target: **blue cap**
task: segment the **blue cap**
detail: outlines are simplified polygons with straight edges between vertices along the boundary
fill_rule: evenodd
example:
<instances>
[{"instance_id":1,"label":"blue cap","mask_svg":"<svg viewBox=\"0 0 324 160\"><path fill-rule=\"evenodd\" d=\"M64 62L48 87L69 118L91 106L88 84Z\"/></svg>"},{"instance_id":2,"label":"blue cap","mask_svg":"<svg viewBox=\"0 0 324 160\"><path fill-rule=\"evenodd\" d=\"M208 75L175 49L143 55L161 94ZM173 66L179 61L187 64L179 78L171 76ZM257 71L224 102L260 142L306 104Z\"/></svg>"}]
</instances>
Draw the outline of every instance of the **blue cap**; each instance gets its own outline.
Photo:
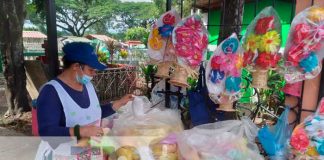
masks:
<instances>
[{"instance_id":1,"label":"blue cap","mask_svg":"<svg viewBox=\"0 0 324 160\"><path fill-rule=\"evenodd\" d=\"M69 61L78 62L85 64L95 69L100 70L104 70L108 67L98 61L98 57L94 49L90 44L82 42L73 42L65 45L64 46L62 49L65 55L64 54L64 59Z\"/></svg>"}]
</instances>

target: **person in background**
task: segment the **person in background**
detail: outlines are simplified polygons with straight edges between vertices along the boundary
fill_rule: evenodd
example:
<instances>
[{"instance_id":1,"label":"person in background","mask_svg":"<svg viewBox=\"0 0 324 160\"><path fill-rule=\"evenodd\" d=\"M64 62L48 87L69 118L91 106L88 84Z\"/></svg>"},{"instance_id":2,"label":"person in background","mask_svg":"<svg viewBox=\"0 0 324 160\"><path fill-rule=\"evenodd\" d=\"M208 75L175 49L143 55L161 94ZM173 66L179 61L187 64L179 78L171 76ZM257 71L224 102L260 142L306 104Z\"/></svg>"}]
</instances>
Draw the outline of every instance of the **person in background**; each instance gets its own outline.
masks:
<instances>
[{"instance_id":1,"label":"person in background","mask_svg":"<svg viewBox=\"0 0 324 160\"><path fill-rule=\"evenodd\" d=\"M122 106L133 99L133 95L126 95L121 99L105 105L100 105L95 89L91 82L92 79L98 70L105 70L106 66L100 63L93 47L89 43L74 42L65 45L63 48L64 55L63 60L63 72L55 78L44 85L41 90L37 102L37 110L39 131L39 135L42 137L52 136L59 137L74 136L78 139L87 138L94 136L102 136L104 133L102 128L100 127L101 119L111 115ZM68 144L64 143L54 147L42 138L43 140L40 145L35 159L46 159L46 154L50 150L60 148L65 151L61 154L66 155L70 154L68 150L64 149Z\"/></svg>"}]
</instances>

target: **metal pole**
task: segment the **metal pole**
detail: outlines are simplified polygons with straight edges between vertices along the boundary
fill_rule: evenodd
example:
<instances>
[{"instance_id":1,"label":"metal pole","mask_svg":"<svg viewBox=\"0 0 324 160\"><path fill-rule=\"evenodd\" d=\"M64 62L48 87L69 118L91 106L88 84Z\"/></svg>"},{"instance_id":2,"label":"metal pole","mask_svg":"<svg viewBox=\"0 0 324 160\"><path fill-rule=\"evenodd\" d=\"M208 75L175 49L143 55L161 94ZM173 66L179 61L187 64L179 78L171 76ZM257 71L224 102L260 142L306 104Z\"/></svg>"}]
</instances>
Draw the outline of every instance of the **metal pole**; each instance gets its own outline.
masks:
<instances>
[{"instance_id":1,"label":"metal pole","mask_svg":"<svg viewBox=\"0 0 324 160\"><path fill-rule=\"evenodd\" d=\"M45 8L46 14L47 34L48 46L47 44L48 49L47 50L46 57L48 58L49 68L49 73L50 79L51 79L57 76L59 72L58 52L57 43L57 38L56 19L56 13L55 0L46 0L46 4Z\"/></svg>"},{"instance_id":2,"label":"metal pole","mask_svg":"<svg viewBox=\"0 0 324 160\"><path fill-rule=\"evenodd\" d=\"M167 11L171 10L172 0L166 0L166 11Z\"/></svg>"},{"instance_id":3,"label":"metal pole","mask_svg":"<svg viewBox=\"0 0 324 160\"><path fill-rule=\"evenodd\" d=\"M183 0L179 0L182 2L180 2L181 12L181 18L183 18Z\"/></svg>"}]
</instances>

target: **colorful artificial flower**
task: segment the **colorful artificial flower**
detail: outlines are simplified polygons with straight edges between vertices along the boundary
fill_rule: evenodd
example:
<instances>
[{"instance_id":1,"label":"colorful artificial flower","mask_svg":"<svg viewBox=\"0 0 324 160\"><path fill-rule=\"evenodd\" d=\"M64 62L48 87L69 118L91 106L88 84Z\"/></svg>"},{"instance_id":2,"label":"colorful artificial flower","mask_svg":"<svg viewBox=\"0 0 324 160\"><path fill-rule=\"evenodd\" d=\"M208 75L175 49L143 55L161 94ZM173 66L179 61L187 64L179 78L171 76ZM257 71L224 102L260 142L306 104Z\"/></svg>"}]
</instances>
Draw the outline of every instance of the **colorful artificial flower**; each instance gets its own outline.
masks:
<instances>
[{"instance_id":1,"label":"colorful artificial flower","mask_svg":"<svg viewBox=\"0 0 324 160\"><path fill-rule=\"evenodd\" d=\"M253 62L253 61L255 54L253 52L249 51L247 52L245 52L243 56L243 67L245 67L252 64Z\"/></svg>"},{"instance_id":2,"label":"colorful artificial flower","mask_svg":"<svg viewBox=\"0 0 324 160\"><path fill-rule=\"evenodd\" d=\"M225 54L232 53L236 53L237 49L238 49L239 43L237 39L235 38L229 38L225 40L222 45L222 49Z\"/></svg>"},{"instance_id":3,"label":"colorful artificial flower","mask_svg":"<svg viewBox=\"0 0 324 160\"><path fill-rule=\"evenodd\" d=\"M152 32L152 36L160 36L159 33L159 32L158 28L153 28Z\"/></svg>"},{"instance_id":4,"label":"colorful artificial flower","mask_svg":"<svg viewBox=\"0 0 324 160\"><path fill-rule=\"evenodd\" d=\"M175 23L175 16L169 13L167 13L163 18L163 20L162 20L164 24L170 25L174 25Z\"/></svg>"},{"instance_id":5,"label":"colorful artificial flower","mask_svg":"<svg viewBox=\"0 0 324 160\"><path fill-rule=\"evenodd\" d=\"M211 60L211 67L214 71L215 70L220 68L220 64L219 61L220 63L220 58L222 57L218 56L213 56Z\"/></svg>"},{"instance_id":6,"label":"colorful artificial flower","mask_svg":"<svg viewBox=\"0 0 324 160\"><path fill-rule=\"evenodd\" d=\"M294 66L298 66L300 61L304 58L308 56L309 54L309 52L304 50L304 46L302 43L298 45L292 45L288 50L287 60Z\"/></svg>"},{"instance_id":7,"label":"colorful artificial flower","mask_svg":"<svg viewBox=\"0 0 324 160\"><path fill-rule=\"evenodd\" d=\"M312 147L308 147L307 151L306 152L307 155L313 157L315 157L319 155L316 148L313 146Z\"/></svg>"},{"instance_id":8,"label":"colorful artificial flower","mask_svg":"<svg viewBox=\"0 0 324 160\"><path fill-rule=\"evenodd\" d=\"M252 33L247 37L247 38L243 46L245 50L246 51L250 51L254 53L256 53L259 46L259 42L261 38L261 37Z\"/></svg>"},{"instance_id":9,"label":"colorful artificial flower","mask_svg":"<svg viewBox=\"0 0 324 160\"><path fill-rule=\"evenodd\" d=\"M268 54L270 53L260 52L256 60L256 65L258 65L260 67L264 69L272 68L276 68L277 64L281 58L280 55L276 54Z\"/></svg>"},{"instance_id":10,"label":"colorful artificial flower","mask_svg":"<svg viewBox=\"0 0 324 160\"><path fill-rule=\"evenodd\" d=\"M269 31L273 29L274 29L274 16L267 16L269 17L264 17L259 19L257 22L256 26L255 27L255 33L258 34L264 34Z\"/></svg>"},{"instance_id":11,"label":"colorful artificial flower","mask_svg":"<svg viewBox=\"0 0 324 160\"><path fill-rule=\"evenodd\" d=\"M225 81L225 85L226 91L231 93L236 92L238 92L240 89L241 79L240 77L230 76L228 77L227 77Z\"/></svg>"},{"instance_id":12,"label":"colorful artificial flower","mask_svg":"<svg viewBox=\"0 0 324 160\"><path fill-rule=\"evenodd\" d=\"M323 14L324 16L324 8L322 7L313 7L309 9L308 13L307 18L316 23L318 22L322 22L324 19Z\"/></svg>"},{"instance_id":13,"label":"colorful artificial flower","mask_svg":"<svg viewBox=\"0 0 324 160\"><path fill-rule=\"evenodd\" d=\"M202 54L198 52L195 53L195 54L187 58L187 60L190 66L194 66L195 67L199 65L202 60Z\"/></svg>"},{"instance_id":14,"label":"colorful artificial flower","mask_svg":"<svg viewBox=\"0 0 324 160\"><path fill-rule=\"evenodd\" d=\"M181 44L183 43L177 43L175 47L175 48L177 52L176 52L179 56L184 57L188 57L194 55L194 53L192 49L192 46Z\"/></svg>"},{"instance_id":15,"label":"colorful artificial flower","mask_svg":"<svg viewBox=\"0 0 324 160\"><path fill-rule=\"evenodd\" d=\"M236 63L236 69L239 70L242 68L243 64L243 57L239 55Z\"/></svg>"},{"instance_id":16,"label":"colorful artificial flower","mask_svg":"<svg viewBox=\"0 0 324 160\"><path fill-rule=\"evenodd\" d=\"M307 58L302 59L299 63L299 65L306 73L311 72L319 65L319 61L315 53L313 52L306 57Z\"/></svg>"},{"instance_id":17,"label":"colorful artificial flower","mask_svg":"<svg viewBox=\"0 0 324 160\"><path fill-rule=\"evenodd\" d=\"M320 155L324 155L324 142L317 144L316 147L317 151Z\"/></svg>"},{"instance_id":18,"label":"colorful artificial flower","mask_svg":"<svg viewBox=\"0 0 324 160\"><path fill-rule=\"evenodd\" d=\"M299 23L301 24L297 24L294 28L293 33L293 42L296 44L302 43L305 39L310 38L311 34L311 27L309 25L304 23Z\"/></svg>"},{"instance_id":19,"label":"colorful artificial flower","mask_svg":"<svg viewBox=\"0 0 324 160\"><path fill-rule=\"evenodd\" d=\"M162 48L163 44L162 38L159 36L153 36L147 41L149 42L149 46L153 49L156 50L160 50Z\"/></svg>"},{"instance_id":20,"label":"colorful artificial flower","mask_svg":"<svg viewBox=\"0 0 324 160\"><path fill-rule=\"evenodd\" d=\"M224 79L225 75L225 72L221 71L217 69L213 69L213 71L212 69L209 76L211 81L211 82L215 84L220 82L220 81Z\"/></svg>"},{"instance_id":21,"label":"colorful artificial flower","mask_svg":"<svg viewBox=\"0 0 324 160\"><path fill-rule=\"evenodd\" d=\"M309 139L304 129L302 128L296 128L291 137L290 143L292 147L299 151L304 152L305 152L308 147L310 143Z\"/></svg>"},{"instance_id":22,"label":"colorful artificial flower","mask_svg":"<svg viewBox=\"0 0 324 160\"><path fill-rule=\"evenodd\" d=\"M201 31L203 26L202 25L200 20L198 20L193 16L189 18L188 18L184 24L186 26L192 29L193 30L195 30L199 32Z\"/></svg>"},{"instance_id":23,"label":"colorful artificial flower","mask_svg":"<svg viewBox=\"0 0 324 160\"><path fill-rule=\"evenodd\" d=\"M320 103L319 108L320 106L319 112L320 114L324 114L324 101L323 99Z\"/></svg>"},{"instance_id":24,"label":"colorful artificial flower","mask_svg":"<svg viewBox=\"0 0 324 160\"><path fill-rule=\"evenodd\" d=\"M238 61L239 56L236 54L228 54L226 55L222 53L218 56L220 56L220 59L216 62L220 64L220 71L224 71L226 75L227 74L228 74L232 76L240 76L240 72L238 71L241 71L236 68L236 64Z\"/></svg>"},{"instance_id":25,"label":"colorful artificial flower","mask_svg":"<svg viewBox=\"0 0 324 160\"><path fill-rule=\"evenodd\" d=\"M259 50L262 52L274 53L278 51L280 46L281 40L280 35L277 31L273 30L268 32L262 36L259 45Z\"/></svg>"},{"instance_id":26,"label":"colorful artificial flower","mask_svg":"<svg viewBox=\"0 0 324 160\"><path fill-rule=\"evenodd\" d=\"M167 38L171 36L172 32L174 27L170 25L166 24L164 25L160 27L159 27L158 31L159 29L159 33L163 38Z\"/></svg>"}]
</instances>

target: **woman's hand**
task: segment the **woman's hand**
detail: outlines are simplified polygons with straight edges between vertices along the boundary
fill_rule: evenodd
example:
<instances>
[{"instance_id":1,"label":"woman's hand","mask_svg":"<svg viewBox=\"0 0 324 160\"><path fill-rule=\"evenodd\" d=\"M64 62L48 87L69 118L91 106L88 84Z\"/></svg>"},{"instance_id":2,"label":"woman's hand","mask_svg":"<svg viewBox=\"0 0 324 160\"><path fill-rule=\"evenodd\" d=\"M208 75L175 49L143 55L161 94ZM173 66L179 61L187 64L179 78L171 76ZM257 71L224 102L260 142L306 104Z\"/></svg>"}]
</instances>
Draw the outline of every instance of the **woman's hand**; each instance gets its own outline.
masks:
<instances>
[{"instance_id":1,"label":"woman's hand","mask_svg":"<svg viewBox=\"0 0 324 160\"><path fill-rule=\"evenodd\" d=\"M114 100L112 108L116 111L122 106L126 105L128 102L133 100L134 98L135 97L131 94L128 94L124 96L119 100L115 101Z\"/></svg>"},{"instance_id":2,"label":"woman's hand","mask_svg":"<svg viewBox=\"0 0 324 160\"><path fill-rule=\"evenodd\" d=\"M102 128L101 127L93 126L83 126L81 127L80 128L80 136L83 138L88 138L94 136L103 136L104 133Z\"/></svg>"}]
</instances>

